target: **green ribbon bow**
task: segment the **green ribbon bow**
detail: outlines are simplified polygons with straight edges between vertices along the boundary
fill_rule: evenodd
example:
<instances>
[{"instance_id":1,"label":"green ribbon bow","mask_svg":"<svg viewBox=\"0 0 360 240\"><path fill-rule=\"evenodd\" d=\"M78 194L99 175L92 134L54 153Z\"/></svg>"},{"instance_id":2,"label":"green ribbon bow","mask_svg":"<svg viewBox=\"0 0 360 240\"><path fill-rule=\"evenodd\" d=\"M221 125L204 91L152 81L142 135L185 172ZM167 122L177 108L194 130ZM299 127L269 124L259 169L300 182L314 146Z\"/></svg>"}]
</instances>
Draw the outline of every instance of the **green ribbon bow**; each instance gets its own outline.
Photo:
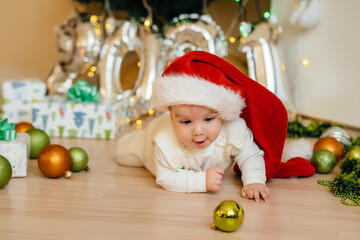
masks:
<instances>
[{"instance_id":1,"label":"green ribbon bow","mask_svg":"<svg viewBox=\"0 0 360 240\"><path fill-rule=\"evenodd\" d=\"M97 87L92 85L88 84L86 80L81 80L76 83L68 90L67 94L67 98L77 103L84 102L98 102L100 98L100 96L97 90Z\"/></svg>"},{"instance_id":2,"label":"green ribbon bow","mask_svg":"<svg viewBox=\"0 0 360 240\"><path fill-rule=\"evenodd\" d=\"M1 116L0 119L0 140L3 140L8 141L16 139L17 135L17 131L14 128L14 124L12 123L8 123L7 121L9 120L5 119L4 121L1 120Z\"/></svg>"}]
</instances>

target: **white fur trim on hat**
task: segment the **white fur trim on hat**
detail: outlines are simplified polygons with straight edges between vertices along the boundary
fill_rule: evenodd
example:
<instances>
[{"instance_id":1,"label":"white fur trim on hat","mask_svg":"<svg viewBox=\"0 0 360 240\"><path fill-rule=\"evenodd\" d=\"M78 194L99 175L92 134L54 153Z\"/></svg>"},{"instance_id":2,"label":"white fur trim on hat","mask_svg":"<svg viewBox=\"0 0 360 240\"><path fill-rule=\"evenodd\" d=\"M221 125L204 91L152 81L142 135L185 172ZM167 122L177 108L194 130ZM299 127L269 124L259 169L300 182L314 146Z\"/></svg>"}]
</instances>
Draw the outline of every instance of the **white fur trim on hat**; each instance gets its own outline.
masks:
<instances>
[{"instance_id":1,"label":"white fur trim on hat","mask_svg":"<svg viewBox=\"0 0 360 240\"><path fill-rule=\"evenodd\" d=\"M153 93L152 104L154 108L160 111L167 111L169 106L179 105L183 104L204 106L217 111L222 119L227 121L235 119L239 116L242 110L245 106L245 101L240 95L231 90L195 76L183 75L160 76L153 82Z\"/></svg>"}]
</instances>

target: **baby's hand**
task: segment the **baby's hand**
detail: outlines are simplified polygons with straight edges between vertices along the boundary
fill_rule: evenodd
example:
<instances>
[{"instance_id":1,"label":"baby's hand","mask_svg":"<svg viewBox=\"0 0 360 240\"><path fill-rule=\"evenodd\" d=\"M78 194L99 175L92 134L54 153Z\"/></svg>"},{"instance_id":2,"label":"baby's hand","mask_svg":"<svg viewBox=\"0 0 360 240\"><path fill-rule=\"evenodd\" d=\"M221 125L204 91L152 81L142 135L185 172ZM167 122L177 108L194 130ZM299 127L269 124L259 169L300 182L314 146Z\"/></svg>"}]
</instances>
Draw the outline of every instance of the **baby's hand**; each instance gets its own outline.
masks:
<instances>
[{"instance_id":1,"label":"baby's hand","mask_svg":"<svg viewBox=\"0 0 360 240\"><path fill-rule=\"evenodd\" d=\"M241 195L244 198L253 199L258 202L261 198L265 201L268 201L270 197L270 189L263 184L259 183L252 183L254 184L250 184L246 185L242 188Z\"/></svg>"},{"instance_id":2,"label":"baby's hand","mask_svg":"<svg viewBox=\"0 0 360 240\"><path fill-rule=\"evenodd\" d=\"M208 168L206 171L206 187L207 191L219 191L221 187L222 181L222 177L224 173L224 171L223 169L219 167L214 167L216 168Z\"/></svg>"}]
</instances>

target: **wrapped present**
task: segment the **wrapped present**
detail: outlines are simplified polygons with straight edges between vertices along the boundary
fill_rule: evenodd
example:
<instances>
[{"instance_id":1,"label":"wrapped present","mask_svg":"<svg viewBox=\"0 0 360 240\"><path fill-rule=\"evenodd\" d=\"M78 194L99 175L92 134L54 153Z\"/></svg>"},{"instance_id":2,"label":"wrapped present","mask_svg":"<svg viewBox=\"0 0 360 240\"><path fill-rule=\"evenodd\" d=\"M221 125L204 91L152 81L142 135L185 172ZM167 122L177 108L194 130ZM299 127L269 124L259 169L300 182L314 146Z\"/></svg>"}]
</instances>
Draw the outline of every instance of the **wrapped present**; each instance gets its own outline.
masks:
<instances>
[{"instance_id":1,"label":"wrapped present","mask_svg":"<svg viewBox=\"0 0 360 240\"><path fill-rule=\"evenodd\" d=\"M22 80L9 80L4 82L2 86L2 103L3 117L7 118L10 122L17 123L23 121L31 122L31 104L44 99L46 94L46 87L45 83L37 79L24 79Z\"/></svg>"},{"instance_id":2,"label":"wrapped present","mask_svg":"<svg viewBox=\"0 0 360 240\"><path fill-rule=\"evenodd\" d=\"M54 137L85 138L108 139L115 139L117 135L125 125L128 114L127 106L124 101L108 100L102 99L98 102L82 102L76 103L73 101L67 99L63 96L55 95L49 95L42 101L37 102L32 104L32 123L34 127L44 130L49 136Z\"/></svg>"},{"instance_id":3,"label":"wrapped present","mask_svg":"<svg viewBox=\"0 0 360 240\"><path fill-rule=\"evenodd\" d=\"M1 155L8 159L12 167L12 177L27 177L27 170L29 158L30 148L30 136L26 133L18 133L16 139L8 141L0 140L0 155Z\"/></svg>"}]
</instances>

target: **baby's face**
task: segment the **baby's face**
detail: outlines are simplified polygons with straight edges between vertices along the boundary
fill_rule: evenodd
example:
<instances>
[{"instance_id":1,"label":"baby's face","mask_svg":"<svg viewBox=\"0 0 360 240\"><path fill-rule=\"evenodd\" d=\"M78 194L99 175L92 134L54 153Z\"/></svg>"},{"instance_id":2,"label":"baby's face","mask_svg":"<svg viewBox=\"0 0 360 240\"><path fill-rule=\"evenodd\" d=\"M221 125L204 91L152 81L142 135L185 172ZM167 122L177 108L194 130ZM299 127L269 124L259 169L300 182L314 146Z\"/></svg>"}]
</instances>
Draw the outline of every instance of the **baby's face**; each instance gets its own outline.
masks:
<instances>
[{"instance_id":1,"label":"baby's face","mask_svg":"<svg viewBox=\"0 0 360 240\"><path fill-rule=\"evenodd\" d=\"M192 148L203 149L207 148L218 136L220 132L222 124L222 119L218 117L218 113L208 108L202 106L192 105L179 105L177 106L171 106L170 110L171 118L177 136L180 141L185 145Z\"/></svg>"}]
</instances>

